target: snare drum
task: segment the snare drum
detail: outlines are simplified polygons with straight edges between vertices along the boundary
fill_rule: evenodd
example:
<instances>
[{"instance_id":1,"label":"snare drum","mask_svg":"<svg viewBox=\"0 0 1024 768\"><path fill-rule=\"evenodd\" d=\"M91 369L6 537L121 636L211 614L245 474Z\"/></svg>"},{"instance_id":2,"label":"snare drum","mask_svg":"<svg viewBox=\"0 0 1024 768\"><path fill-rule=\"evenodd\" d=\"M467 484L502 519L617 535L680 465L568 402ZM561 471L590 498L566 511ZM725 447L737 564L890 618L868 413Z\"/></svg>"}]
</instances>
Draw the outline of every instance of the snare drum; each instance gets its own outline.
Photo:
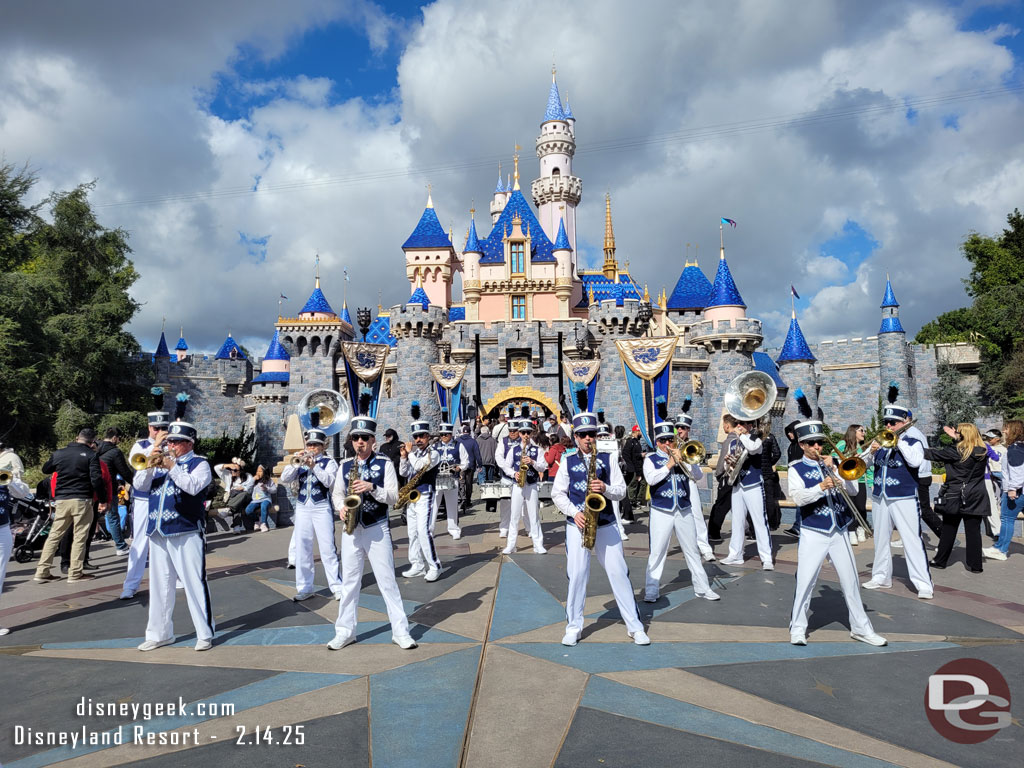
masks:
<instances>
[{"instance_id":1,"label":"snare drum","mask_svg":"<svg viewBox=\"0 0 1024 768\"><path fill-rule=\"evenodd\" d=\"M444 474L438 474L435 487L436 491L446 491L456 489L457 485L456 477L450 473L446 473Z\"/></svg>"},{"instance_id":2,"label":"snare drum","mask_svg":"<svg viewBox=\"0 0 1024 768\"><path fill-rule=\"evenodd\" d=\"M500 482L486 483L480 485L481 499L496 499L511 498L511 486Z\"/></svg>"}]
</instances>

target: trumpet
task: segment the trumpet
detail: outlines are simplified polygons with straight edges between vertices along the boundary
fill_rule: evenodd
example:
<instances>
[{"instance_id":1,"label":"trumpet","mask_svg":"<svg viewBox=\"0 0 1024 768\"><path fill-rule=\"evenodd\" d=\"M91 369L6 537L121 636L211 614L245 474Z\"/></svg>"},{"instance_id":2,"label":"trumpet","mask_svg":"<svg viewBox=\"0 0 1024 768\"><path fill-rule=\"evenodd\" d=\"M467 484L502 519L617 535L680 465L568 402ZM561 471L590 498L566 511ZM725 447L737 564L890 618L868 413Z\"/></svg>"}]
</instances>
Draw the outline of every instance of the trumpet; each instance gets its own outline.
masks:
<instances>
[{"instance_id":1,"label":"trumpet","mask_svg":"<svg viewBox=\"0 0 1024 768\"><path fill-rule=\"evenodd\" d=\"M130 466L136 471L141 471L147 468L148 458L145 453L139 453L135 453L130 456L129 461Z\"/></svg>"},{"instance_id":2,"label":"trumpet","mask_svg":"<svg viewBox=\"0 0 1024 768\"><path fill-rule=\"evenodd\" d=\"M293 455L290 461L290 465L298 467L306 464L312 456L311 452L303 450Z\"/></svg>"},{"instance_id":3,"label":"trumpet","mask_svg":"<svg viewBox=\"0 0 1024 768\"><path fill-rule=\"evenodd\" d=\"M14 477L12 472L8 470L0 470L0 486L7 486L13 481Z\"/></svg>"}]
</instances>

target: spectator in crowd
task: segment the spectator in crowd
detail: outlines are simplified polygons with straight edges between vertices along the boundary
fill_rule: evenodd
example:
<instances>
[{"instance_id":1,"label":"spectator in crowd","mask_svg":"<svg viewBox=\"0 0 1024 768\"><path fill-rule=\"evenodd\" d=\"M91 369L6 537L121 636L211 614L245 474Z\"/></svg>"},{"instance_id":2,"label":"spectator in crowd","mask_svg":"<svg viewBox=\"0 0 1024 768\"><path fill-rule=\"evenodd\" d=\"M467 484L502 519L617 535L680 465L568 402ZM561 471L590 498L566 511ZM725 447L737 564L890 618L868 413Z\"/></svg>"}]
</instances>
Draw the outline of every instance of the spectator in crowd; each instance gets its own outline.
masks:
<instances>
[{"instance_id":1,"label":"spectator in crowd","mask_svg":"<svg viewBox=\"0 0 1024 768\"><path fill-rule=\"evenodd\" d=\"M10 471L14 480L20 480L24 471L24 467L21 460L13 449L0 441L0 471Z\"/></svg>"},{"instance_id":2,"label":"spectator in crowd","mask_svg":"<svg viewBox=\"0 0 1024 768\"><path fill-rule=\"evenodd\" d=\"M836 445L843 457L849 458L859 455L863 448L866 437L866 431L862 424L850 424L843 437ZM858 479L857 492L853 499L864 520L867 520L867 489L873 485L873 477L874 467L873 463L867 463L867 471ZM856 545L866 541L866 532L854 518L847 529L851 545Z\"/></svg>"},{"instance_id":3,"label":"spectator in crowd","mask_svg":"<svg viewBox=\"0 0 1024 768\"><path fill-rule=\"evenodd\" d=\"M62 538L69 529L73 530L73 542L68 572L68 581L72 583L94 578L91 574L84 573L85 546L93 516L93 497L99 498L99 511L105 512L110 500L98 455L91 447L96 441L95 430L82 429L74 442L52 454L42 468L43 473L56 473L54 497L56 501L55 518L41 554L34 578L35 582L44 583L59 579L51 573L52 561Z\"/></svg>"},{"instance_id":4,"label":"spectator in crowd","mask_svg":"<svg viewBox=\"0 0 1024 768\"><path fill-rule=\"evenodd\" d=\"M722 539L721 532L722 525L731 508L731 488L727 481L727 469L725 460L730 444L730 437L737 424L737 420L729 414L723 414L721 423L721 427L724 437L719 446L714 473L717 485L716 496L708 519L708 535L710 543L721 543Z\"/></svg>"},{"instance_id":5,"label":"spectator in crowd","mask_svg":"<svg viewBox=\"0 0 1024 768\"><path fill-rule=\"evenodd\" d=\"M83 570L90 571L100 568L91 563L91 545L94 539L100 533L99 540L108 540L112 538L104 532L99 531L99 521L104 518L106 513L99 511L100 494L94 494L92 503L93 509L93 520L89 527L84 550ZM68 573L73 545L73 530L69 529L62 539L58 547L58 553L60 557L60 566L62 573ZM113 480L108 466L101 461L100 466L107 497L112 499L112 503L116 503ZM56 472L51 477L52 486L51 493L55 493L56 485ZM94 441L88 445L94 451L98 451L98 444Z\"/></svg>"},{"instance_id":6,"label":"spectator in crowd","mask_svg":"<svg viewBox=\"0 0 1024 768\"><path fill-rule=\"evenodd\" d=\"M499 471L496 460L496 442L489 427L483 425L476 439L480 456L481 466L483 470L483 483L493 483L499 481ZM486 502L486 508L488 512L496 512L498 499L488 498Z\"/></svg>"},{"instance_id":7,"label":"spectator in crowd","mask_svg":"<svg viewBox=\"0 0 1024 768\"><path fill-rule=\"evenodd\" d=\"M129 466L119 446L122 435L121 431L114 426L105 430L104 439L99 445L97 452L100 461L105 464L110 474L114 487L119 487L124 483L131 483L135 473L133 469ZM110 503L106 513L106 525L115 546L117 555L126 557L130 551L121 528L119 511L117 503Z\"/></svg>"},{"instance_id":8,"label":"spectator in crowd","mask_svg":"<svg viewBox=\"0 0 1024 768\"><path fill-rule=\"evenodd\" d=\"M635 511L642 507L646 497L646 484L643 474L644 451L641 442L641 433L638 425L634 425L629 436L622 443L621 455L623 464L623 476L627 486L627 492L624 506L628 507L630 515L635 517Z\"/></svg>"},{"instance_id":9,"label":"spectator in crowd","mask_svg":"<svg viewBox=\"0 0 1024 768\"><path fill-rule=\"evenodd\" d=\"M255 481L252 475L245 471L246 461L236 457L230 462L216 465L213 470L224 486L226 495L226 506L230 512L221 515L226 519L230 519L233 533L244 533L243 514L245 509L252 499L251 493Z\"/></svg>"},{"instance_id":10,"label":"spectator in crowd","mask_svg":"<svg viewBox=\"0 0 1024 768\"><path fill-rule=\"evenodd\" d=\"M387 457L393 463L398 481L400 486L404 484L404 479L399 474L401 441L396 430L389 428L384 433L385 440L377 448L377 452Z\"/></svg>"},{"instance_id":11,"label":"spectator in crowd","mask_svg":"<svg viewBox=\"0 0 1024 768\"><path fill-rule=\"evenodd\" d=\"M986 431L983 437L987 445L989 459L986 486L988 491L990 506L990 514L983 520L988 535L994 539L998 538L1000 530L1002 483L1002 462L1006 452L1006 447L1002 444L1003 436L1001 430L993 428Z\"/></svg>"},{"instance_id":12,"label":"spectator in crowd","mask_svg":"<svg viewBox=\"0 0 1024 768\"><path fill-rule=\"evenodd\" d=\"M548 465L546 473L548 481L553 481L562 457L570 442L569 437L557 431L552 438L549 446L545 453L544 458Z\"/></svg>"},{"instance_id":13,"label":"spectator in crowd","mask_svg":"<svg viewBox=\"0 0 1024 768\"><path fill-rule=\"evenodd\" d=\"M956 441L956 445L925 449L925 460L944 462L946 469L946 480L940 491L936 506L942 513L942 524L939 542L931 567L941 569L947 567L959 527L963 523L966 542L965 560L968 570L973 573L982 573L981 522L989 511L985 480L988 458L986 447L975 424L961 423L954 429L945 425L944 432Z\"/></svg>"},{"instance_id":14,"label":"spectator in crowd","mask_svg":"<svg viewBox=\"0 0 1024 768\"><path fill-rule=\"evenodd\" d=\"M763 442L761 456L761 469L764 482L765 504L765 513L768 519L770 530L776 530L781 522L781 511L779 502L783 497L779 476L775 468L781 456L781 449L776 438L771 432L770 417L765 417L762 423L761 430Z\"/></svg>"},{"instance_id":15,"label":"spectator in crowd","mask_svg":"<svg viewBox=\"0 0 1024 768\"><path fill-rule=\"evenodd\" d=\"M259 510L259 523L254 523L254 528L264 532L269 532L268 517L273 501L273 495L277 490L277 485L269 471L263 466L259 466L254 476L250 503L244 508L246 519L255 516L257 509Z\"/></svg>"},{"instance_id":16,"label":"spectator in crowd","mask_svg":"<svg viewBox=\"0 0 1024 768\"><path fill-rule=\"evenodd\" d=\"M469 461L469 469L459 474L459 498L460 514L467 514L472 501L472 494L475 475L482 463L481 455L478 441L472 436L470 424L464 424L460 435L456 440L466 451Z\"/></svg>"},{"instance_id":17,"label":"spectator in crowd","mask_svg":"<svg viewBox=\"0 0 1024 768\"><path fill-rule=\"evenodd\" d=\"M500 444L503 438L507 437L509 434L509 429L508 416L506 412L502 411L498 413L498 420L491 431L491 432L496 444Z\"/></svg>"},{"instance_id":18,"label":"spectator in crowd","mask_svg":"<svg viewBox=\"0 0 1024 768\"><path fill-rule=\"evenodd\" d=\"M1002 463L1002 489L1000 533L994 546L983 550L985 558L997 560L1007 560L1009 547L1014 533L1018 515L1024 505L1021 498L1024 487L1024 421L1012 420L1004 424L1004 443L1006 450Z\"/></svg>"},{"instance_id":19,"label":"spectator in crowd","mask_svg":"<svg viewBox=\"0 0 1024 768\"><path fill-rule=\"evenodd\" d=\"M10 481L0 487L0 593L2 593L7 566L13 550L14 540L11 530L11 522L15 499L30 501L32 496L29 486L17 478L13 477ZM10 629L0 626L0 636L8 634Z\"/></svg>"},{"instance_id":20,"label":"spectator in crowd","mask_svg":"<svg viewBox=\"0 0 1024 768\"><path fill-rule=\"evenodd\" d=\"M941 518L932 508L930 494L930 489L933 481L931 463L926 457L917 469L917 492L921 513L921 519L939 538L943 526Z\"/></svg>"},{"instance_id":21,"label":"spectator in crowd","mask_svg":"<svg viewBox=\"0 0 1024 768\"><path fill-rule=\"evenodd\" d=\"M803 459L803 451L796 437L795 428L799 420L789 423L784 430L785 435L790 442L787 448L787 464L791 465ZM794 518L794 524L783 532L788 535L799 538L801 523L801 517L797 513Z\"/></svg>"}]
</instances>

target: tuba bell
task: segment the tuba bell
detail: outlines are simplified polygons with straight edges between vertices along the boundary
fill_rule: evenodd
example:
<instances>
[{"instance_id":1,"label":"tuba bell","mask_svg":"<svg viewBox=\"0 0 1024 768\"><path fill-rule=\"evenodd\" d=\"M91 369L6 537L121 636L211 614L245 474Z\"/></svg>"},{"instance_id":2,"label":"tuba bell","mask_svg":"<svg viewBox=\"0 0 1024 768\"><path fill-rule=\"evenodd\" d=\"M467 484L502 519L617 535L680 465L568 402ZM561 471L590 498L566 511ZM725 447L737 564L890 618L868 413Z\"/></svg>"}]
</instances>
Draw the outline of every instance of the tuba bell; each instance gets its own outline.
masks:
<instances>
[{"instance_id":1,"label":"tuba bell","mask_svg":"<svg viewBox=\"0 0 1024 768\"><path fill-rule=\"evenodd\" d=\"M774 404L778 393L777 387L772 377L762 371L752 370L737 375L729 384L725 392L724 399L725 410L738 421L756 421L768 413Z\"/></svg>"},{"instance_id":2,"label":"tuba bell","mask_svg":"<svg viewBox=\"0 0 1024 768\"><path fill-rule=\"evenodd\" d=\"M0 486L6 486L10 484L13 479L13 473L8 470L0 470Z\"/></svg>"},{"instance_id":3,"label":"tuba bell","mask_svg":"<svg viewBox=\"0 0 1024 768\"><path fill-rule=\"evenodd\" d=\"M326 389L315 389L306 393L299 402L297 409L300 425L304 432L310 429L319 429L329 436L339 433L351 419L351 408L345 398L337 391Z\"/></svg>"}]
</instances>

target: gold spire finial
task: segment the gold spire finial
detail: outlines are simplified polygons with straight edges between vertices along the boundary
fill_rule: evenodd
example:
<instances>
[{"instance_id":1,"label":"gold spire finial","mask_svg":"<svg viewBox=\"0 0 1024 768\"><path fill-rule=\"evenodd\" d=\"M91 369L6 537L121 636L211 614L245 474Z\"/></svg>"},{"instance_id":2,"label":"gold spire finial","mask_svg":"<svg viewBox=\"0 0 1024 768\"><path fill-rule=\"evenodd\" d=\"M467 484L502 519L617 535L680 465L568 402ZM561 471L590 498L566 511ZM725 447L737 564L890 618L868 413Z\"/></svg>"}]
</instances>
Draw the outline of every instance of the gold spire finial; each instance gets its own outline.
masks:
<instances>
[{"instance_id":1,"label":"gold spire finial","mask_svg":"<svg viewBox=\"0 0 1024 768\"><path fill-rule=\"evenodd\" d=\"M665 311L667 310L667 290L663 287L659 303L662 310Z\"/></svg>"},{"instance_id":2,"label":"gold spire finial","mask_svg":"<svg viewBox=\"0 0 1024 768\"><path fill-rule=\"evenodd\" d=\"M643 298L643 301L648 302L649 302L650 299L647 284L645 283Z\"/></svg>"},{"instance_id":3,"label":"gold spire finial","mask_svg":"<svg viewBox=\"0 0 1024 768\"><path fill-rule=\"evenodd\" d=\"M470 211L471 215L471 219L475 219L475 203L471 205Z\"/></svg>"},{"instance_id":4,"label":"gold spire finial","mask_svg":"<svg viewBox=\"0 0 1024 768\"><path fill-rule=\"evenodd\" d=\"M520 145L515 144L514 161L514 183L513 190L520 190L518 165L519 157Z\"/></svg>"},{"instance_id":5,"label":"gold spire finial","mask_svg":"<svg viewBox=\"0 0 1024 768\"><path fill-rule=\"evenodd\" d=\"M552 71L551 69L552 75L552 81L555 82L556 76L556 66L554 61L554 57L553 56Z\"/></svg>"},{"instance_id":6,"label":"gold spire finial","mask_svg":"<svg viewBox=\"0 0 1024 768\"><path fill-rule=\"evenodd\" d=\"M611 215L610 193L606 192L605 232L604 241L604 263L602 269L603 274L608 279L615 279L618 272L618 266L615 256L616 248Z\"/></svg>"},{"instance_id":7,"label":"gold spire finial","mask_svg":"<svg viewBox=\"0 0 1024 768\"><path fill-rule=\"evenodd\" d=\"M383 311L382 302L382 289L378 289L378 312L380 315Z\"/></svg>"},{"instance_id":8,"label":"gold spire finial","mask_svg":"<svg viewBox=\"0 0 1024 768\"><path fill-rule=\"evenodd\" d=\"M426 207L429 208L433 208L432 195L432 184L428 183L427 185L428 195L428 199Z\"/></svg>"},{"instance_id":9,"label":"gold spire finial","mask_svg":"<svg viewBox=\"0 0 1024 768\"><path fill-rule=\"evenodd\" d=\"M594 291L592 283L588 288L588 295L589 303L592 304L594 303Z\"/></svg>"},{"instance_id":10,"label":"gold spire finial","mask_svg":"<svg viewBox=\"0 0 1024 768\"><path fill-rule=\"evenodd\" d=\"M166 325L166 318L164 315L162 318L162 324L161 329L162 335L165 331Z\"/></svg>"}]
</instances>

